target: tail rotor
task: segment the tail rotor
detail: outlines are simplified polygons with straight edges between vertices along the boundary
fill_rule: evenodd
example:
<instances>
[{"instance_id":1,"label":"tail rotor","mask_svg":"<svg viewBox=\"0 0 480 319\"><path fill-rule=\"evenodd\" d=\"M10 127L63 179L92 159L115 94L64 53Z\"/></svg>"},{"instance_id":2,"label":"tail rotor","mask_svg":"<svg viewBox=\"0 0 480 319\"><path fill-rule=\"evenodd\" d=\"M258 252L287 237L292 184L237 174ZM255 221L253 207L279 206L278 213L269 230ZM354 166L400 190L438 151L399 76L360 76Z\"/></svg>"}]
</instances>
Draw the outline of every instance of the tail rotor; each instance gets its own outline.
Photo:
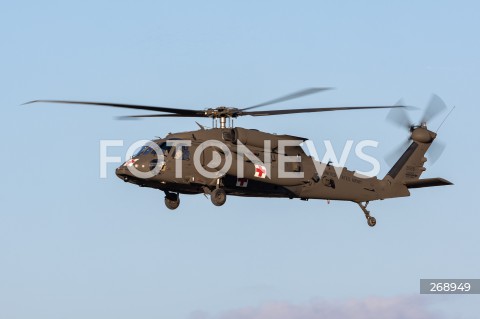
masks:
<instances>
[{"instance_id":1,"label":"tail rotor","mask_svg":"<svg viewBox=\"0 0 480 319\"><path fill-rule=\"evenodd\" d=\"M403 143L388 154L385 158L386 162L390 165L393 165L397 159L401 156L411 142L413 132L419 128L427 129L427 123L429 123L441 113L445 111L447 107L443 100L437 95L433 94L422 116L419 125L412 122L407 112L404 108L395 108L390 111L386 119L393 124L409 131L409 135L405 142ZM444 142L437 141L431 145L427 153L431 164L436 162L442 154L446 146Z\"/></svg>"}]
</instances>

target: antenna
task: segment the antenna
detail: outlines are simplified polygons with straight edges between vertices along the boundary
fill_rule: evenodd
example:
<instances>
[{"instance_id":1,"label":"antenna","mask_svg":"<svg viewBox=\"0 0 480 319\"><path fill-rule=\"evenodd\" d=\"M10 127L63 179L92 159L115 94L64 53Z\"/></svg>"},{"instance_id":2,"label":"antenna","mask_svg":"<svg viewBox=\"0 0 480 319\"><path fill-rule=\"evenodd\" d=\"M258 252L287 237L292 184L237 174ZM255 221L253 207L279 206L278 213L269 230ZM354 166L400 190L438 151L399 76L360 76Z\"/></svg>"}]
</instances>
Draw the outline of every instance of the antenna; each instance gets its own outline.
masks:
<instances>
[{"instance_id":1,"label":"antenna","mask_svg":"<svg viewBox=\"0 0 480 319\"><path fill-rule=\"evenodd\" d=\"M194 122L199 126L201 130L205 130L205 126L202 125L196 121Z\"/></svg>"},{"instance_id":2,"label":"antenna","mask_svg":"<svg viewBox=\"0 0 480 319\"><path fill-rule=\"evenodd\" d=\"M452 113L455 108L455 106L453 106L453 107L446 116L437 129L435 133L438 133L439 130L444 123L447 119L451 113Z\"/></svg>"}]
</instances>

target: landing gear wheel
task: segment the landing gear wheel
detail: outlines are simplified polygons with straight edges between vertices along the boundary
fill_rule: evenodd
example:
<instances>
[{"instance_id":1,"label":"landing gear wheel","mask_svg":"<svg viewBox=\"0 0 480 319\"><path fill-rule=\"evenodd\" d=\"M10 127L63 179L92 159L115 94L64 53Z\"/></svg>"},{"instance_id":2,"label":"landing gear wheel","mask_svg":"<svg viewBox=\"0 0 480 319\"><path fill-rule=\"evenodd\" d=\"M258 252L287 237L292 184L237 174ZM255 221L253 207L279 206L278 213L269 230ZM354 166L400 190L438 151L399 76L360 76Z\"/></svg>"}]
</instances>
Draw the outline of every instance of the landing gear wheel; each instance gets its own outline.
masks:
<instances>
[{"instance_id":1,"label":"landing gear wheel","mask_svg":"<svg viewBox=\"0 0 480 319\"><path fill-rule=\"evenodd\" d=\"M369 216L368 218L367 216L367 222L370 227L372 227L376 225L376 220L373 216Z\"/></svg>"},{"instance_id":2,"label":"landing gear wheel","mask_svg":"<svg viewBox=\"0 0 480 319\"><path fill-rule=\"evenodd\" d=\"M222 206L226 201L226 193L223 189L219 188L215 189L211 192L211 199L212 203L216 206Z\"/></svg>"},{"instance_id":3,"label":"landing gear wheel","mask_svg":"<svg viewBox=\"0 0 480 319\"><path fill-rule=\"evenodd\" d=\"M360 207L364 213L367 220L368 225L371 227L375 226L376 224L376 219L372 216L370 215L370 211L367 210L367 206L369 202L367 201L364 205L360 202L357 202L357 203Z\"/></svg>"},{"instance_id":4,"label":"landing gear wheel","mask_svg":"<svg viewBox=\"0 0 480 319\"><path fill-rule=\"evenodd\" d=\"M179 207L180 203L180 199L178 195L175 194L175 196L165 196L165 204L168 209L173 210L174 210Z\"/></svg>"}]
</instances>

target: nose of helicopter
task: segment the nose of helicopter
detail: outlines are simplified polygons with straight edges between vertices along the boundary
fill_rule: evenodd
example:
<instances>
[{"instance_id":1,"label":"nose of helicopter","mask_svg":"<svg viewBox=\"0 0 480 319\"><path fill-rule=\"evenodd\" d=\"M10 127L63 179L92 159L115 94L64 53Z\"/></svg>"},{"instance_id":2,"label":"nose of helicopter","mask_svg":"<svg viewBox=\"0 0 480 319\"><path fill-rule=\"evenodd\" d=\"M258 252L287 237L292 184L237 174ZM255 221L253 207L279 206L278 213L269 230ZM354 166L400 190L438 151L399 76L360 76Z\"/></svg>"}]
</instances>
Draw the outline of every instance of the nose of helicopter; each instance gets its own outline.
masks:
<instances>
[{"instance_id":1,"label":"nose of helicopter","mask_svg":"<svg viewBox=\"0 0 480 319\"><path fill-rule=\"evenodd\" d=\"M118 178L119 178L126 182L128 182L135 176L130 171L127 166L123 165L118 167L115 172Z\"/></svg>"}]
</instances>

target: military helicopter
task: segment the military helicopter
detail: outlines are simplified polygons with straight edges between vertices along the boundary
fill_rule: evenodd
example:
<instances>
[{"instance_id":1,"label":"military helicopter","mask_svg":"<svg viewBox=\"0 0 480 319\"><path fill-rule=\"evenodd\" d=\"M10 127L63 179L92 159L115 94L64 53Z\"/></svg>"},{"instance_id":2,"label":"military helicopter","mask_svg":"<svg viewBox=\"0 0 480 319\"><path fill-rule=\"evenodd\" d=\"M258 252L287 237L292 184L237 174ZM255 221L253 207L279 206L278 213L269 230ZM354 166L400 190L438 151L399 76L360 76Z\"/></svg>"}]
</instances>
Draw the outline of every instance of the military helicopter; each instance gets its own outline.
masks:
<instances>
[{"instance_id":1,"label":"military helicopter","mask_svg":"<svg viewBox=\"0 0 480 319\"><path fill-rule=\"evenodd\" d=\"M129 159L116 170L116 175L125 182L161 190L166 194L164 200L167 208L174 210L180 206L180 194L207 194L215 206L225 205L227 196L261 197L299 199L303 200L316 199L350 201L358 204L365 216L369 226L376 226L376 220L366 208L370 201L409 196L411 189L453 184L442 178L432 178L420 179L421 174L425 171L426 153L438 135L427 128L427 122L446 108L442 100L434 95L419 124L411 124L403 105L334 107L272 110L257 110L261 107L298 98L330 89L328 88L309 88L262 103L243 108L221 106L202 110L115 103L62 100L36 100L25 103L55 103L104 106L158 112L153 114L124 116L120 118L212 118L212 128L207 128L199 124L199 130L168 134L165 138L154 139L142 147ZM242 116L262 117L287 114L387 108L392 109L386 119L409 129L409 139L407 147L384 178L360 176L355 172L326 163L321 163L305 152L301 145L307 138L288 135L278 135L234 126L234 120Z\"/></svg>"}]
</instances>

